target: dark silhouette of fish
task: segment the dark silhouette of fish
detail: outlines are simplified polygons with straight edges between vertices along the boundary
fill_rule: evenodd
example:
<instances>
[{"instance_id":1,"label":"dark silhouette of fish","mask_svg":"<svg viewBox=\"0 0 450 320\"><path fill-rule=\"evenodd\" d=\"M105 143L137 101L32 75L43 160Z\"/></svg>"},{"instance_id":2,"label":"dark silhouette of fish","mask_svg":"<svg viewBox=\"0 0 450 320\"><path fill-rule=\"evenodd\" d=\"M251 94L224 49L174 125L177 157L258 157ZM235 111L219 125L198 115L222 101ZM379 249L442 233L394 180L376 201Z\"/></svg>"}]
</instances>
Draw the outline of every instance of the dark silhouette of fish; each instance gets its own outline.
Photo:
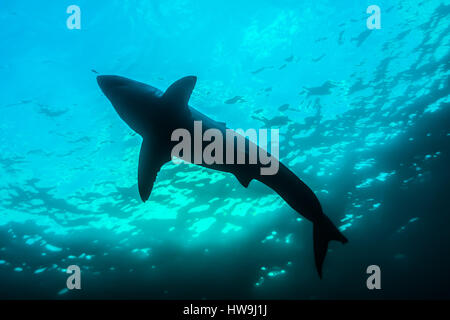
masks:
<instances>
[{"instance_id":1,"label":"dark silhouette of fish","mask_svg":"<svg viewBox=\"0 0 450 320\"><path fill-rule=\"evenodd\" d=\"M38 104L40 108L39 107L38 113L45 115L51 118L53 118L58 117L63 115L69 111L68 109L54 110L48 106L47 105L39 104Z\"/></svg>"},{"instance_id":2,"label":"dark silhouette of fish","mask_svg":"<svg viewBox=\"0 0 450 320\"><path fill-rule=\"evenodd\" d=\"M27 104L29 104L33 102L32 100L21 100L20 102L16 103L9 104L4 106L5 108L7 107L11 107Z\"/></svg>"},{"instance_id":3,"label":"dark silhouette of fish","mask_svg":"<svg viewBox=\"0 0 450 320\"><path fill-rule=\"evenodd\" d=\"M245 101L242 96L236 96L232 98L225 101L224 103L227 104L234 104L238 102L245 102Z\"/></svg>"},{"instance_id":4,"label":"dark silhouette of fish","mask_svg":"<svg viewBox=\"0 0 450 320\"><path fill-rule=\"evenodd\" d=\"M277 127L278 128L283 126L289 123L290 119L286 116L276 116L270 119L267 118L263 116L259 117L253 115L252 118L256 120L260 121L264 123L264 127L267 128Z\"/></svg>"},{"instance_id":5,"label":"dark silhouette of fish","mask_svg":"<svg viewBox=\"0 0 450 320\"><path fill-rule=\"evenodd\" d=\"M343 30L339 33L338 44L341 45L343 44L343 36L345 31Z\"/></svg>"},{"instance_id":6,"label":"dark silhouette of fish","mask_svg":"<svg viewBox=\"0 0 450 320\"><path fill-rule=\"evenodd\" d=\"M359 47L363 44L364 41L368 38L371 33L371 30L365 30L356 37L355 37L350 40L357 43L356 46Z\"/></svg>"},{"instance_id":7,"label":"dark silhouette of fish","mask_svg":"<svg viewBox=\"0 0 450 320\"><path fill-rule=\"evenodd\" d=\"M322 55L316 58L312 58L313 63L314 62L318 62L323 58L327 55L326 54L322 54Z\"/></svg>"},{"instance_id":8,"label":"dark silhouette of fish","mask_svg":"<svg viewBox=\"0 0 450 320\"><path fill-rule=\"evenodd\" d=\"M188 105L189 99L196 83L196 77L192 76L185 77L175 82L164 92L146 84L122 77L121 76L97 76L98 84L103 92L110 101L121 118L135 131L142 136L143 140L139 157L138 176L138 188L141 199L145 202L150 196L157 175L162 166L171 160L171 151L178 142L172 141L171 136L175 129L182 128L188 130L194 137L194 121L202 121L202 130L215 129L225 133L227 128L225 123L215 121ZM248 187L249 183L254 179L263 183L275 191L295 210L313 223L313 231L315 262L319 276L322 277L322 267L330 240L336 240L346 244L347 240L323 212L319 201L312 190L284 165L274 158L279 166L277 172L272 175L262 175L260 169L265 166L260 163L252 164L247 160L244 164L219 164L214 162L213 164L200 163L201 166L233 174L244 187ZM256 147L259 152L259 147L247 139L243 151L241 146L224 138L223 145L225 150L226 143L233 143L234 157L239 153L248 156L250 148ZM197 151L192 146L192 154Z\"/></svg>"},{"instance_id":9,"label":"dark silhouette of fish","mask_svg":"<svg viewBox=\"0 0 450 320\"><path fill-rule=\"evenodd\" d=\"M321 86L317 87L303 88L307 90L309 95L327 95L331 93L331 89L336 87L336 85L332 82L328 80L329 81L324 82Z\"/></svg>"},{"instance_id":10,"label":"dark silhouette of fish","mask_svg":"<svg viewBox=\"0 0 450 320\"><path fill-rule=\"evenodd\" d=\"M281 112L283 112L288 110L290 105L288 104L284 104L282 105L277 109Z\"/></svg>"},{"instance_id":11,"label":"dark silhouette of fish","mask_svg":"<svg viewBox=\"0 0 450 320\"><path fill-rule=\"evenodd\" d=\"M251 72L253 74L257 74L267 69L272 69L273 67L274 66L270 66L266 67L262 67L256 70Z\"/></svg>"},{"instance_id":12,"label":"dark silhouette of fish","mask_svg":"<svg viewBox=\"0 0 450 320\"><path fill-rule=\"evenodd\" d=\"M319 38L315 41L316 43L329 39L327 37L321 37L323 38Z\"/></svg>"},{"instance_id":13,"label":"dark silhouette of fish","mask_svg":"<svg viewBox=\"0 0 450 320\"><path fill-rule=\"evenodd\" d=\"M294 58L294 56L292 55L289 57L285 58L285 61L288 62L292 62Z\"/></svg>"}]
</instances>

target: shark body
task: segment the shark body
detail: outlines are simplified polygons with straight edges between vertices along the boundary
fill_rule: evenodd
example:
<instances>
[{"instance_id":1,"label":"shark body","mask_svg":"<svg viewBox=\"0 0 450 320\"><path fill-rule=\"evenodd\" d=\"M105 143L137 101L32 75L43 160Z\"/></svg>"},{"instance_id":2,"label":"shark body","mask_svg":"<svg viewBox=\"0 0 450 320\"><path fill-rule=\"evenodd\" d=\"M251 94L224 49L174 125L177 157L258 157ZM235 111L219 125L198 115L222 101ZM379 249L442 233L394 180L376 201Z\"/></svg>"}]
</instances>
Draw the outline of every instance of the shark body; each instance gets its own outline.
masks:
<instances>
[{"instance_id":1,"label":"shark body","mask_svg":"<svg viewBox=\"0 0 450 320\"><path fill-rule=\"evenodd\" d=\"M173 131L182 127L194 135L194 121L202 121L202 131L210 129L216 129L225 134L227 128L225 123L213 120L192 107L188 106L188 102L196 83L197 78L193 76L185 77L173 83L165 92L146 84L123 77L112 75L102 75L97 77L98 84L121 118L136 132L143 138L139 159L138 178L138 188L141 199L145 202L149 197L159 170L166 163L172 160L171 151L177 143L171 139ZM279 169L275 175L260 175L260 169L265 166L260 163L250 164L247 160L244 164L234 163L235 164L202 163L198 165L212 169L232 173L244 187L248 187L249 183L254 179L259 181L271 188L277 193L295 210L313 223L314 252L316 268L322 278L322 267L330 240L336 240L346 244L347 240L323 212L319 201L312 190L281 162L277 163ZM234 155L243 154L247 159L250 148L260 148L245 138L245 148L237 144L233 146ZM223 146L230 142L224 139ZM192 154L199 151L192 148Z\"/></svg>"}]
</instances>

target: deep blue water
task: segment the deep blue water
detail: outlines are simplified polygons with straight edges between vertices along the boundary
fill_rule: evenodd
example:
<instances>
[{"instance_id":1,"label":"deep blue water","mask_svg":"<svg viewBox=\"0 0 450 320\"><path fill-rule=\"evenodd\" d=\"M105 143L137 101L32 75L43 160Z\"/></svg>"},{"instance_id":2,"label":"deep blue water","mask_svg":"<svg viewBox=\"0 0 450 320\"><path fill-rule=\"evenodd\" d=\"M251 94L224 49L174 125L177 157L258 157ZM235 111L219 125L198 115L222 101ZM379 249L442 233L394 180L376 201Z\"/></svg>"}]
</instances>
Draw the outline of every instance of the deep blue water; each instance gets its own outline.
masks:
<instances>
[{"instance_id":1,"label":"deep blue water","mask_svg":"<svg viewBox=\"0 0 450 320\"><path fill-rule=\"evenodd\" d=\"M214 1L199 0L151 1L2 1L0 10L0 298L169 298L272 298L276 299L371 298L450 298L449 170L450 122L449 93L450 1L410 1L302 0ZM127 76L165 90L175 79L192 74L199 77L189 105L232 128L280 128L280 159L316 192L326 213L350 240L346 246L332 242L324 267L324 280L319 280L314 265L311 223L302 218L270 189L255 181L245 190L233 176L195 166L165 165L159 175L149 201L141 203L136 183L138 157L141 140L120 118L97 86L95 73ZM74 263L82 269L82 291L66 290L66 268ZM381 266L382 290L369 291L366 287L366 267L372 264ZM66 8L73 3L81 8L81 30L68 30ZM381 10L381 29L367 30L367 6L375 3Z\"/></svg>"}]
</instances>

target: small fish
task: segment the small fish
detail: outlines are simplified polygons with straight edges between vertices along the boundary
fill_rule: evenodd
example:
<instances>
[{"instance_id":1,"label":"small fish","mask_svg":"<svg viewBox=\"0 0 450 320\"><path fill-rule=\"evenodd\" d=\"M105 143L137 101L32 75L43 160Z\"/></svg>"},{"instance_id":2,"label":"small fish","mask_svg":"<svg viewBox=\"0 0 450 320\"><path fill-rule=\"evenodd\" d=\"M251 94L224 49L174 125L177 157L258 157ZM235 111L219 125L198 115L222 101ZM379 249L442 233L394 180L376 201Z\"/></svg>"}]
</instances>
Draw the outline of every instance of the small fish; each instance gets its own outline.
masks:
<instances>
[{"instance_id":1,"label":"small fish","mask_svg":"<svg viewBox=\"0 0 450 320\"><path fill-rule=\"evenodd\" d=\"M344 31L341 31L339 35L338 44L341 45L343 44L343 37Z\"/></svg>"},{"instance_id":2,"label":"small fish","mask_svg":"<svg viewBox=\"0 0 450 320\"><path fill-rule=\"evenodd\" d=\"M18 105L28 104L32 102L32 100L21 100L20 102L16 103L9 104L4 106L5 108L7 107L20 106Z\"/></svg>"},{"instance_id":3,"label":"small fish","mask_svg":"<svg viewBox=\"0 0 450 320\"><path fill-rule=\"evenodd\" d=\"M37 112L41 114L45 115L51 118L59 117L59 116L63 115L69 111L68 109L63 109L55 110L50 107L50 106L43 104L38 104L40 108L39 109Z\"/></svg>"},{"instance_id":4,"label":"small fish","mask_svg":"<svg viewBox=\"0 0 450 320\"><path fill-rule=\"evenodd\" d=\"M316 58L313 58L312 61L314 62L318 62L319 61L324 57L325 57L326 54L322 54L322 55Z\"/></svg>"},{"instance_id":5,"label":"small fish","mask_svg":"<svg viewBox=\"0 0 450 320\"><path fill-rule=\"evenodd\" d=\"M286 62L292 62L294 58L294 57L292 54L290 57L286 58L285 59Z\"/></svg>"},{"instance_id":6,"label":"small fish","mask_svg":"<svg viewBox=\"0 0 450 320\"><path fill-rule=\"evenodd\" d=\"M329 80L325 82L320 86L318 87L313 87L305 88L310 96L313 95L327 95L331 93L331 89L337 86L331 81Z\"/></svg>"},{"instance_id":7,"label":"small fish","mask_svg":"<svg viewBox=\"0 0 450 320\"><path fill-rule=\"evenodd\" d=\"M282 112L288 110L290 105L288 104L284 104L282 105L277 109Z\"/></svg>"},{"instance_id":8,"label":"small fish","mask_svg":"<svg viewBox=\"0 0 450 320\"><path fill-rule=\"evenodd\" d=\"M257 74L267 69L270 69L274 67L272 66L268 66L270 67L262 67L256 70L251 72L253 74Z\"/></svg>"},{"instance_id":9,"label":"small fish","mask_svg":"<svg viewBox=\"0 0 450 320\"><path fill-rule=\"evenodd\" d=\"M284 116L277 116L273 118L269 119L263 116L259 117L252 115L251 118L255 120L257 120L263 122L265 127L267 128L276 127L281 127L287 124L291 121L288 117Z\"/></svg>"},{"instance_id":10,"label":"small fish","mask_svg":"<svg viewBox=\"0 0 450 320\"><path fill-rule=\"evenodd\" d=\"M232 98L225 101L224 103L227 104L234 104L238 102L242 102L245 101L242 96L236 96Z\"/></svg>"},{"instance_id":11,"label":"small fish","mask_svg":"<svg viewBox=\"0 0 450 320\"><path fill-rule=\"evenodd\" d=\"M358 37L355 37L350 40L356 42L356 46L359 47L361 46L364 41L368 38L371 33L371 30L366 30L361 33L360 33Z\"/></svg>"},{"instance_id":12,"label":"small fish","mask_svg":"<svg viewBox=\"0 0 450 320\"><path fill-rule=\"evenodd\" d=\"M96 74L100 74L94 69L91 69L91 73L92 72Z\"/></svg>"},{"instance_id":13,"label":"small fish","mask_svg":"<svg viewBox=\"0 0 450 320\"><path fill-rule=\"evenodd\" d=\"M261 68L260 68L256 70L251 72L252 74L256 74L261 72L267 68L263 67Z\"/></svg>"}]
</instances>

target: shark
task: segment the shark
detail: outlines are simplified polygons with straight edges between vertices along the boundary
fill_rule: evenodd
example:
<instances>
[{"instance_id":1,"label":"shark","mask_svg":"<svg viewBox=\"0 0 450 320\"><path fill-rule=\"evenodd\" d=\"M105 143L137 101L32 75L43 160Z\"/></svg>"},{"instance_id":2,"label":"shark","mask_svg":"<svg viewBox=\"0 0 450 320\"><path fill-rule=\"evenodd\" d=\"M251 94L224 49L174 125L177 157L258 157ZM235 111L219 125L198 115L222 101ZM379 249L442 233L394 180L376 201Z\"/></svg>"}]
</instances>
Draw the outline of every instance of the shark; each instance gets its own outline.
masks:
<instances>
[{"instance_id":1,"label":"shark","mask_svg":"<svg viewBox=\"0 0 450 320\"><path fill-rule=\"evenodd\" d=\"M192 107L188 103L197 81L197 76L186 76L172 83L164 92L150 85L117 75L99 75L96 79L101 90L110 102L121 119L133 130L142 137L142 143L140 151L138 164L137 183L140 197L144 202L148 200L159 171L163 165L172 160L171 151L177 142L171 139L173 131L181 127L194 135L194 122L202 121L202 130L216 129L222 132L229 130L224 122L214 120ZM343 243L348 243L347 239L324 213L320 203L314 192L286 166L276 159L278 167L276 174L262 175L260 169L265 166L260 162L253 163L249 162L232 164L224 163L202 163L198 165L211 169L229 173L235 176L242 186L247 188L252 180L259 181L273 190L293 209L313 224L313 242L315 265L318 275L322 279L322 268L328 248L329 242L333 240ZM248 156L250 148L261 148L246 137L244 146L237 144L233 146L234 155L241 154ZM199 152L192 147L191 153ZM224 145L230 141L223 140Z\"/></svg>"}]
</instances>

